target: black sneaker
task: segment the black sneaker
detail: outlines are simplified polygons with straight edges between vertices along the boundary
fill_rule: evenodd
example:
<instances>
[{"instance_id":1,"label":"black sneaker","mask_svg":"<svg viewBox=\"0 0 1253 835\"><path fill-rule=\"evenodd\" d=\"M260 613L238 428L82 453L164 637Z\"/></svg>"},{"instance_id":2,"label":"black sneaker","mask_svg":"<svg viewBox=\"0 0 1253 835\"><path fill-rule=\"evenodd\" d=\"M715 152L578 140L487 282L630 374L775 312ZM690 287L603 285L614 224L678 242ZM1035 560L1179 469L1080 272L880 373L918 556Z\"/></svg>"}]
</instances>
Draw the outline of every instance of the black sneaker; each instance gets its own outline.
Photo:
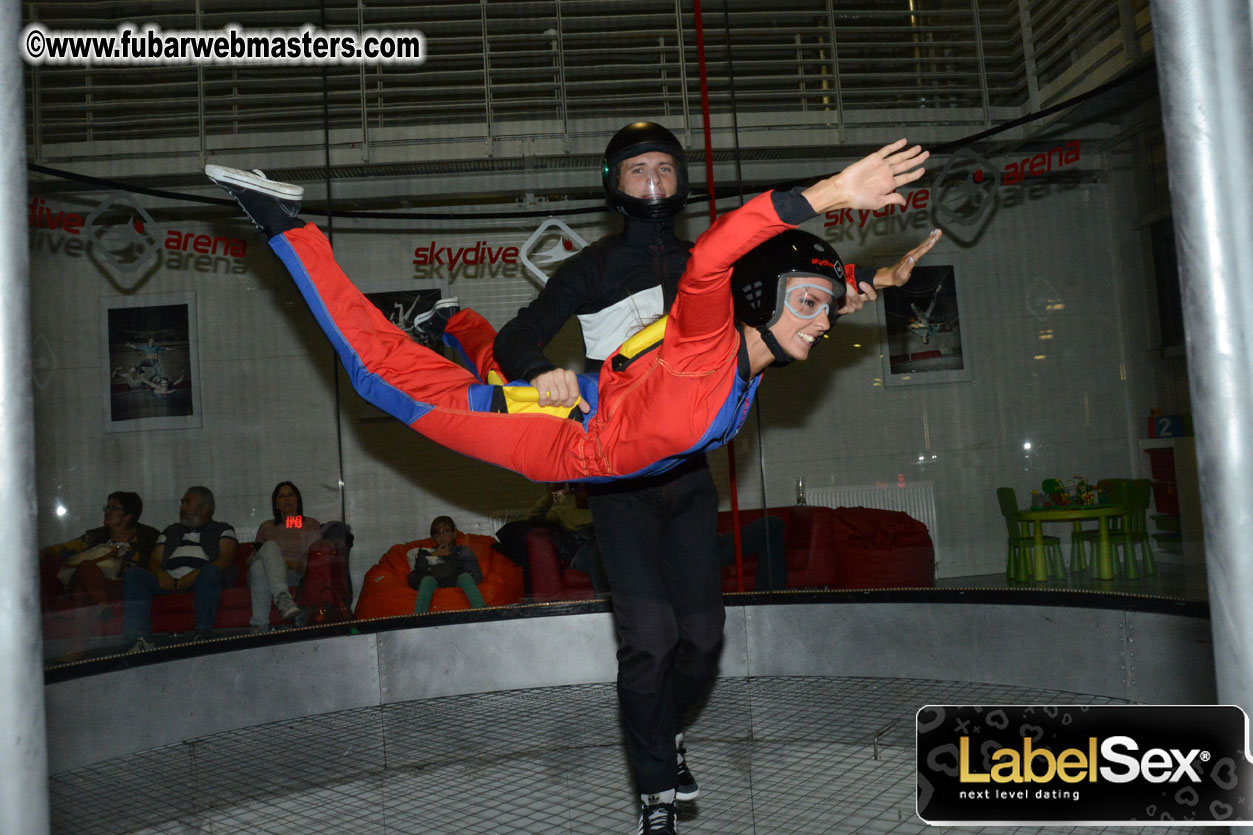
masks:
<instances>
[{"instance_id":1,"label":"black sneaker","mask_svg":"<svg viewBox=\"0 0 1253 835\"><path fill-rule=\"evenodd\" d=\"M699 794L699 787L685 759L686 751L683 734L679 733L676 737L677 778L676 785L676 800L686 802L696 799Z\"/></svg>"},{"instance_id":2,"label":"black sneaker","mask_svg":"<svg viewBox=\"0 0 1253 835\"><path fill-rule=\"evenodd\" d=\"M304 225L297 219L304 190L301 186L270 180L260 170L248 171L211 164L205 166L205 174L237 201L251 222L269 238Z\"/></svg>"},{"instance_id":3,"label":"black sneaker","mask_svg":"<svg viewBox=\"0 0 1253 835\"><path fill-rule=\"evenodd\" d=\"M425 339L437 344L442 344L442 338L446 327L452 315L460 311L459 299L455 297L449 297L436 302L431 309L417 315L413 323L413 330Z\"/></svg>"},{"instance_id":4,"label":"black sneaker","mask_svg":"<svg viewBox=\"0 0 1253 835\"><path fill-rule=\"evenodd\" d=\"M660 795L650 795L647 800L656 802L641 802L639 825L637 835L677 835L677 807L675 803L661 802Z\"/></svg>"}]
</instances>

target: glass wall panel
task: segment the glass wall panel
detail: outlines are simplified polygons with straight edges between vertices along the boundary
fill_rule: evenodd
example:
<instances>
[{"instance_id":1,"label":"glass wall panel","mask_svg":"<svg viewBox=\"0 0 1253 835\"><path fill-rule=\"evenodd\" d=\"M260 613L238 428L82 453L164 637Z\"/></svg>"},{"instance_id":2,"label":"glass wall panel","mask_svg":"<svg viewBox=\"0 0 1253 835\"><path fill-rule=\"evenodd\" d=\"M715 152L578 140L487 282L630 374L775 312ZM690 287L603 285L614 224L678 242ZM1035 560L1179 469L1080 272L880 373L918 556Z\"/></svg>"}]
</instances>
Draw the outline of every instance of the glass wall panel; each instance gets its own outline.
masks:
<instances>
[{"instance_id":1,"label":"glass wall panel","mask_svg":"<svg viewBox=\"0 0 1253 835\"><path fill-rule=\"evenodd\" d=\"M528 547L527 532L550 487L444 450L356 394L309 306L263 239L201 174L205 162L256 168L305 187L305 216L327 232L340 265L385 316L415 337L413 319L450 297L502 327L567 257L620 225L602 206L599 161L605 142L628 116L665 122L688 147L693 196L677 227L690 240L709 226L694 21L668 4L639 3L610 14L595 4L566 1L450 7L442 17L327 3L328 26L425 26L432 55L424 67L252 67L145 73L133 67L29 67L31 298L45 657L56 664L108 656L147 640L160 647L362 617L411 616L434 519L448 515L477 559L487 605L593 599L583 530L550 537L550 551ZM1202 598L1205 582L1187 386L1156 91L1131 43L1147 49L1146 8L1061 19L1052 3L964 3L800 4L771 16L739 2L707 13L715 181L723 214L754 192L835 171L902 134L937 150L925 178L902 189L904 206L821 215L803 226L831 243L861 279L891 269L936 226L945 234L907 283L840 321L806 363L769 371L734 449L710 455L729 535L733 485L747 527L768 507L785 523L786 589L921 586L1075 589ZM162 532L190 550L208 504L220 525L203 530L222 566L216 620L197 626L191 580L137 566ZM265 580L258 544L276 535L304 575ZM584 345L572 321L548 349L559 366L580 368ZM1095 98L977 139L974 135L1121 78ZM445 581L428 610L464 609L471 601ZM222 7L202 27L259 20ZM744 589L757 589L759 554L747 553ZM192 3L161 24L192 26ZM1035 526L1058 545L1035 554ZM74 28L118 26L105 13ZM723 590L739 589L734 566L726 567ZM1034 508L1034 521L1005 515Z\"/></svg>"}]
</instances>

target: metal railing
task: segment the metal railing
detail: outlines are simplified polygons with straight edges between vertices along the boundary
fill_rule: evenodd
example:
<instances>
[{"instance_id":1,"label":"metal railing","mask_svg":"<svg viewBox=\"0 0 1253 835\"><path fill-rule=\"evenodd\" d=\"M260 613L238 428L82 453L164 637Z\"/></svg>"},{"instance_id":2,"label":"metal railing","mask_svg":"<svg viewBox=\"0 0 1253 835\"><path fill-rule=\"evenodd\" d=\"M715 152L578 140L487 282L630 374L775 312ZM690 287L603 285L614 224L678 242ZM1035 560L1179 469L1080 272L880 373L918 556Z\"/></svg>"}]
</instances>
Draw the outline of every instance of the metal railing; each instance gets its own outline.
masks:
<instances>
[{"instance_id":1,"label":"metal railing","mask_svg":"<svg viewBox=\"0 0 1253 835\"><path fill-rule=\"evenodd\" d=\"M25 3L26 18L54 29L109 29L126 20L174 29L217 29L231 22L249 28L286 28L309 23L326 28L418 28L426 35L429 57L423 66L225 67L26 67L27 137L32 159L53 158L77 143L150 143L154 139L198 138L199 150L223 138L248 137L266 145L265 134L324 129L355 131L368 144L371 133L392 128L427 136L450 132L488 139L545 133L571 136L586 122L660 112L682 126L698 125L700 94L691 3L675 0L513 0L386 5L360 0L247 5L243 0L153 0L141 16L128 3L69 4ZM910 113L921 123L987 125L991 108L1039 106L1076 90L1076 67L1130 63L1147 33L1147 0L790 0L764 5L757 0L728 0L703 4L711 113L803 113L802 123L843 127L887 110Z\"/></svg>"}]
</instances>

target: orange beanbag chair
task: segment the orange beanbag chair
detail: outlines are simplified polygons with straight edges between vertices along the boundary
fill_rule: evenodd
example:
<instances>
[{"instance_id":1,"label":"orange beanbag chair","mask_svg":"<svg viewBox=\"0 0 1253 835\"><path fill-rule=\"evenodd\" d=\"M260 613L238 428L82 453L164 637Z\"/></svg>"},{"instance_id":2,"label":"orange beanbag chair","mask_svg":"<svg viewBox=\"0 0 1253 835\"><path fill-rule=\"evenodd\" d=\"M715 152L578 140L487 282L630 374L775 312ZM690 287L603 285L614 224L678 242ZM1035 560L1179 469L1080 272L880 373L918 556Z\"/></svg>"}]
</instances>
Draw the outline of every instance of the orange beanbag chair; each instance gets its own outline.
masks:
<instances>
[{"instance_id":1,"label":"orange beanbag chair","mask_svg":"<svg viewBox=\"0 0 1253 835\"><path fill-rule=\"evenodd\" d=\"M435 548L435 541L431 538L393 545L367 573L355 608L355 617L359 619L413 614L418 592L407 584L410 567L407 555L413 548ZM483 580L478 586L487 606L511 605L520 601L523 593L522 569L492 547L495 541L492 537L457 531L456 544L471 548L478 560ZM469 600L460 588L438 588L434 593L429 612L470 609Z\"/></svg>"}]
</instances>

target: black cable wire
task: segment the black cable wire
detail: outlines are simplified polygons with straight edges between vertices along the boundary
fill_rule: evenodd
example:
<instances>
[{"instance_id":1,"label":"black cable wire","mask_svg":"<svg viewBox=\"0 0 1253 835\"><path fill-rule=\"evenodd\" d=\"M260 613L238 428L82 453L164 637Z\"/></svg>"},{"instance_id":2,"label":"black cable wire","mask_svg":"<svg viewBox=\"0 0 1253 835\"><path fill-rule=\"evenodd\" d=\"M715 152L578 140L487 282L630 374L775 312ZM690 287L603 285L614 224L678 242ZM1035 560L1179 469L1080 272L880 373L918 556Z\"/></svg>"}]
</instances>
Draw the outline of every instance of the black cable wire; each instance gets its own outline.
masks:
<instances>
[{"instance_id":1,"label":"black cable wire","mask_svg":"<svg viewBox=\"0 0 1253 835\"><path fill-rule=\"evenodd\" d=\"M932 158L939 156L1035 120L1041 119L1058 112L1078 105L1131 81L1137 78L1155 67L1152 61L1145 62L1110 81L1086 92L1039 111L1034 112L974 134L929 148ZM816 177L800 178L774 184L768 188L774 190L787 190L797 186L807 185L837 172L830 172Z\"/></svg>"},{"instance_id":2,"label":"black cable wire","mask_svg":"<svg viewBox=\"0 0 1253 835\"><path fill-rule=\"evenodd\" d=\"M557 217L599 213L603 211L603 204L588 207L540 210L478 212L466 213L396 211L392 212L345 210L334 211L318 207L317 213L332 217L365 219L454 221L459 220L500 220ZM1129 82L1154 69L1154 61L1146 61L1121 75L1088 91L1054 105L968 136L932 147L932 156L938 156L1080 104ZM235 203L229 199L199 196L129 184L121 181L95 177L28 162L29 171L110 190L119 190L171 200L233 207ZM834 173L779 183L772 187L781 190L808 183ZM688 203L697 203L710 199L710 194L691 194ZM713 198L733 194L729 189Z\"/></svg>"},{"instance_id":3,"label":"black cable wire","mask_svg":"<svg viewBox=\"0 0 1253 835\"><path fill-rule=\"evenodd\" d=\"M546 210L533 210L514 212L441 213L364 211L325 211L312 207L305 207L309 212L342 218L424 220L502 219L570 215L604 211L603 203L592 207ZM121 190L171 200L235 208L237 204L232 199L194 195L128 184L123 182L52 168L34 163L27 163L28 170L109 190Z\"/></svg>"},{"instance_id":4,"label":"black cable wire","mask_svg":"<svg viewBox=\"0 0 1253 835\"><path fill-rule=\"evenodd\" d=\"M347 519L343 431L343 400L340 389L341 376L338 372L340 364L338 354L332 349L331 354L331 371L334 383L334 401L336 452L338 472L338 488L341 520ZM322 91L324 146L324 176L326 192L326 236L333 249L334 231L334 214L331 208L333 201L330 131L331 127L329 96L329 72L324 66L322 70L323 84ZM321 1L321 24L324 30L329 28L326 9L326 1Z\"/></svg>"},{"instance_id":5,"label":"black cable wire","mask_svg":"<svg viewBox=\"0 0 1253 835\"><path fill-rule=\"evenodd\" d=\"M736 191L741 207L744 203L744 186L741 160L742 154L738 133L738 111L734 75L734 63L731 39L728 3L724 0L723 5L723 13L728 69L728 76L734 148ZM761 494L761 507L763 514L763 524L768 524L769 504L764 453L764 440L763 419L761 409L761 398L755 398L754 409L758 465ZM767 533L764 551L759 556L759 560L765 560L768 574L773 584L776 580L771 569L775 563L771 551L772 538ZM730 476L734 480L734 472Z\"/></svg>"},{"instance_id":6,"label":"black cable wire","mask_svg":"<svg viewBox=\"0 0 1253 835\"><path fill-rule=\"evenodd\" d=\"M738 111L735 85L733 57L731 45L731 34L728 5L724 0L723 11L728 67L728 79L731 107L732 129L732 136L734 144L734 157L736 176L736 185L741 207L744 203L744 188L741 156L742 156L738 133Z\"/></svg>"},{"instance_id":7,"label":"black cable wire","mask_svg":"<svg viewBox=\"0 0 1253 835\"><path fill-rule=\"evenodd\" d=\"M1035 112L963 138L935 146L930 149L933 155L943 154L1029 122L1041 119L1060 111L1080 104L1137 78L1155 67L1154 61L1145 62L1110 81L1097 87L1040 111Z\"/></svg>"}]
</instances>

